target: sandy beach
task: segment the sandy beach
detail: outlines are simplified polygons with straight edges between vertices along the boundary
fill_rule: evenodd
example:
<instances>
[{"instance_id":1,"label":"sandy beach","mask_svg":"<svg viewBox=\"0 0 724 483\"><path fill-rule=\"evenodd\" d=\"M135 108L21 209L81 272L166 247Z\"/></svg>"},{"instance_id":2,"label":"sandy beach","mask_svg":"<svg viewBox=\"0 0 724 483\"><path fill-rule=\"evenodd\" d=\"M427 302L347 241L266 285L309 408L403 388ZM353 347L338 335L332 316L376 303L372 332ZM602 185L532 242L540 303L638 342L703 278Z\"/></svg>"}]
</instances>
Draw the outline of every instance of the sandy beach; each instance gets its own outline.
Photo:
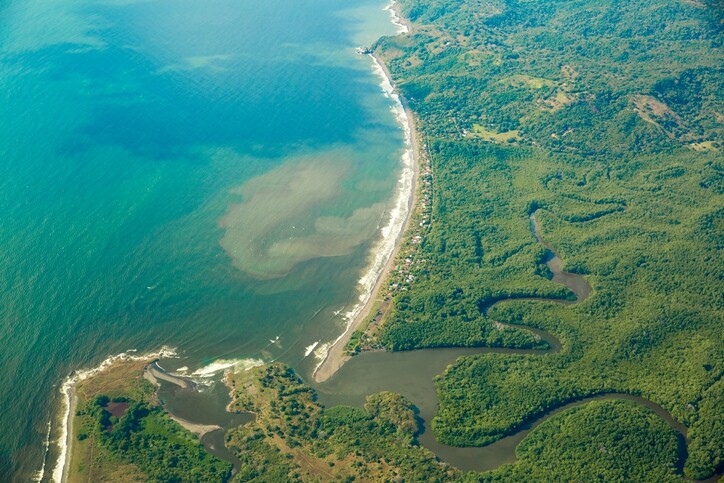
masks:
<instances>
[{"instance_id":1,"label":"sandy beach","mask_svg":"<svg viewBox=\"0 0 724 483\"><path fill-rule=\"evenodd\" d=\"M155 361L147 365L144 371L144 377L158 387L159 384L158 380L160 379L178 386L184 389L194 389L194 384L183 378L170 375L162 371Z\"/></svg>"},{"instance_id":2,"label":"sandy beach","mask_svg":"<svg viewBox=\"0 0 724 483\"><path fill-rule=\"evenodd\" d=\"M223 429L220 425L210 425L200 424L194 423L172 415L169 412L169 416L176 422L189 431L195 434L200 438L201 438L206 434L212 431Z\"/></svg>"},{"instance_id":3,"label":"sandy beach","mask_svg":"<svg viewBox=\"0 0 724 483\"><path fill-rule=\"evenodd\" d=\"M53 476L53 481L58 482L62 482L67 481L70 459L71 461L73 435L74 433L74 416L77 404L76 389L77 382L73 381L68 386L64 387L64 391L67 397L66 402L66 411L63 417L64 423L64 432L61 433L61 437L58 443L61 449L60 455Z\"/></svg>"},{"instance_id":4,"label":"sandy beach","mask_svg":"<svg viewBox=\"0 0 724 483\"><path fill-rule=\"evenodd\" d=\"M390 73L383 61L372 53L370 55L381 70L387 81L392 85L405 113L411 151L412 184L407 206L407 213L402 228L395 241L395 246L383 268L378 275L374 286L362 308L350 322L342 335L334 341L323 360L315 369L313 373L314 382L320 383L325 381L334 375L345 362L350 359L344 350L354 331L358 330L370 314L380 291L387 281L389 273L394 266L402 241L406 235L417 203L417 188L418 184L420 152L418 135L415 124L415 118L408 105L407 101L394 87Z\"/></svg>"}]
</instances>

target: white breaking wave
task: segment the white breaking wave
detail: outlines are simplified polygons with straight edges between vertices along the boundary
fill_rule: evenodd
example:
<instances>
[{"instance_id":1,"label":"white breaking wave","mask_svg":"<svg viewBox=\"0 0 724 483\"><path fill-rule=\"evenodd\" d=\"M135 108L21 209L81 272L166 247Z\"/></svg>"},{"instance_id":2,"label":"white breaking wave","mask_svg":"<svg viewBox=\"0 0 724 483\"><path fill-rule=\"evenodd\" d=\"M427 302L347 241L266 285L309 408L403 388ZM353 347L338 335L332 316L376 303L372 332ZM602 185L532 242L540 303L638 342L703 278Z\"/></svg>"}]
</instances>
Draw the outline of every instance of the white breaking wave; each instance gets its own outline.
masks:
<instances>
[{"instance_id":1,"label":"white breaking wave","mask_svg":"<svg viewBox=\"0 0 724 483\"><path fill-rule=\"evenodd\" d=\"M401 101L385 71L374 55L369 55L373 60L373 71L381 78L380 86L385 96L392 100L391 110L404 132L405 149L400 159L402 167L396 190L397 194L386 225L380 229L380 237L370 250L370 262L366 271L358 282L359 299L352 309L344 314L346 327L342 334L333 342L323 344L316 349L315 356L319 361L314 372L318 369L327 357L329 348L338 343L348 332L371 298L376 285L393 254L397 243L402 233L409 214L414 185L414 157L411 121Z\"/></svg>"},{"instance_id":2,"label":"white breaking wave","mask_svg":"<svg viewBox=\"0 0 724 483\"><path fill-rule=\"evenodd\" d=\"M329 342L326 342L318 347L314 352L314 356L317 361L321 364L327 356L329 349L333 344Z\"/></svg>"},{"instance_id":3,"label":"white breaking wave","mask_svg":"<svg viewBox=\"0 0 724 483\"><path fill-rule=\"evenodd\" d=\"M233 369L234 372L239 372L242 370L246 370L263 365L265 362L261 359L248 358L244 359L220 359L195 371L190 375L202 378L208 378L213 376L220 372Z\"/></svg>"},{"instance_id":4,"label":"white breaking wave","mask_svg":"<svg viewBox=\"0 0 724 483\"><path fill-rule=\"evenodd\" d=\"M51 426L51 421L48 421L46 438L44 444L44 449L45 447L43 462L41 467L36 473L35 477L35 481L40 482L44 477L47 457L49 450L50 444Z\"/></svg>"},{"instance_id":5,"label":"white breaking wave","mask_svg":"<svg viewBox=\"0 0 724 483\"><path fill-rule=\"evenodd\" d=\"M406 34L409 30L407 26L403 24L400 18L394 8L396 2L397 1L393 0L383 9L389 13L391 19L391 23L397 27L397 34Z\"/></svg>"},{"instance_id":6,"label":"white breaking wave","mask_svg":"<svg viewBox=\"0 0 724 483\"><path fill-rule=\"evenodd\" d=\"M67 462L68 450L69 425L71 414L71 397L74 386L79 382L87 379L103 371L118 361L122 361L145 360L155 358L162 358L175 357L176 353L175 349L164 346L158 352L146 354L139 356L129 354L137 351L135 349L129 350L123 353L109 357L95 368L77 371L66 379L63 383L60 390L63 398L63 414L61 420L60 436L57 441L59 452L58 460L52 474L53 481L60 483L62 480ZM44 473L44 466L42 469Z\"/></svg>"},{"instance_id":7,"label":"white breaking wave","mask_svg":"<svg viewBox=\"0 0 724 483\"><path fill-rule=\"evenodd\" d=\"M305 358L309 356L314 350L320 342L321 341L317 341L306 347L305 346L304 356Z\"/></svg>"}]
</instances>

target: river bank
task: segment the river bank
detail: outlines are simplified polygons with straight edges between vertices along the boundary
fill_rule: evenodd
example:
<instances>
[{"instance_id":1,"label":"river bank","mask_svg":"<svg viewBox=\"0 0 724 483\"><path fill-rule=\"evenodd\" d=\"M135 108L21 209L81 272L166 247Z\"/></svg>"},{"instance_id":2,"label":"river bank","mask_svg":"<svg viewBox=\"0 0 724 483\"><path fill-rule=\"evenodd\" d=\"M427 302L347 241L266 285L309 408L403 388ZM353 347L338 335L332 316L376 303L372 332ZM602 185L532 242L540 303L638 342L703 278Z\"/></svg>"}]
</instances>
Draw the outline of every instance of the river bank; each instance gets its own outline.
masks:
<instances>
[{"instance_id":1,"label":"river bank","mask_svg":"<svg viewBox=\"0 0 724 483\"><path fill-rule=\"evenodd\" d=\"M529 217L533 233L539 243L549 249L550 255L546 263L553 276L551 281L567 286L576 296L577 301L582 301L589 297L593 291L593 289L589 282L581 275L569 272L563 270L563 261L559 255L550 244L543 239L540 223L536 217L533 211Z\"/></svg>"},{"instance_id":2,"label":"river bank","mask_svg":"<svg viewBox=\"0 0 724 483\"><path fill-rule=\"evenodd\" d=\"M532 415L503 438L482 447L456 447L439 442L429 426L438 409L438 400L434 378L459 357L488 353L542 355L562 351L561 341L551 334L540 329L526 328L549 344L548 350L488 348L431 349L405 352L367 353L357 357L340 372L340 376L315 388L321 404L326 407L341 405L362 406L369 394L390 391L403 395L419 409L419 419L424 422L419 439L419 444L453 467L465 471L491 471L504 464L517 462L516 448L532 431L550 419L570 409L584 406L593 401L628 400L649 408L678 433L679 449L679 472L686 458L687 429L664 408L648 399L634 394L606 390L576 397ZM179 396L190 398L198 397L195 382L191 379L165 371L154 362L144 365L143 374L159 388L165 387L167 395L174 394L173 408L164 405L171 418L189 430L198 434L200 429L209 425L190 421L178 416L177 410L181 409ZM240 394L252 397L259 391L260 380L250 385L248 371L226 372L225 387L230 390L231 403L224 407L224 411L249 411L249 407L235 403ZM225 431L212 431L202 443L210 453L231 462L234 457L225 447ZM313 464L315 459L297 448L298 441L291 446L274 436L273 441L280 443L285 452L293 452L311 468L327 468L322 464ZM587 282L580 274L572 274L558 282L570 288ZM531 228L539 243L544 244L534 213L531 217ZM298 392L292 391L286 394L298 404L297 394L306 394L310 401L317 401L307 390ZM562 263L554 264L549 260L548 265L554 276L562 274ZM199 416L199 405L190 399L187 407L193 411L188 417ZM531 298L515 300L520 301L562 303L556 299ZM567 306L584 302L590 292L573 302ZM223 424L212 429L230 429L237 426ZM264 424L271 422L267 413L261 416ZM235 459L234 465L237 469L242 465ZM237 438L248 430L234 433Z\"/></svg>"},{"instance_id":3,"label":"river bank","mask_svg":"<svg viewBox=\"0 0 724 483\"><path fill-rule=\"evenodd\" d=\"M459 358L490 353L545 356L565 350L561 341L551 333L521 324L511 325L494 322L504 327L528 330L548 344L548 349L512 349L488 347L472 348L444 348L394 352L366 352L358 356L339 373L339 377L315 387L321 403L327 407L340 405L363 406L366 397L370 394L386 391L401 394L418 408L423 430L418 439L420 445L431 451L441 460L460 470L467 471L490 471L517 460L516 448L533 430L555 416L574 408L584 406L593 401L618 400L632 401L648 408L664 420L678 434L681 469L686 458L687 428L677 420L663 407L644 397L612 390L604 390L573 398L532 415L512 431L496 441L479 447L457 447L440 442L430 427L439 408L439 402L435 379ZM565 286L577 296L575 301L542 298L510 299L499 300L489 308L512 301L545 302L560 304L568 307L582 303L591 295L593 289L583 275L563 271L563 261L552 246L544 241L539 222L534 213L530 214L531 232L538 242L549 250L550 256L546 263L553 276L551 281Z\"/></svg>"}]
</instances>

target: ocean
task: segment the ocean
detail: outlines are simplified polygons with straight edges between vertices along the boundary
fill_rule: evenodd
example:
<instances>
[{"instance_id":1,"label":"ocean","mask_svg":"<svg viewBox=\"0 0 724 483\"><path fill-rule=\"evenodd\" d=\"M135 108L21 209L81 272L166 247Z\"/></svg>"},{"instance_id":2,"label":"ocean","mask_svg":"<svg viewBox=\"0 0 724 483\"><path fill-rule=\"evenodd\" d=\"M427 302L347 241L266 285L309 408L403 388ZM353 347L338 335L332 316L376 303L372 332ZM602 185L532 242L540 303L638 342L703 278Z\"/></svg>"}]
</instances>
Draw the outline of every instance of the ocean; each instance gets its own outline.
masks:
<instances>
[{"instance_id":1,"label":"ocean","mask_svg":"<svg viewBox=\"0 0 724 483\"><path fill-rule=\"evenodd\" d=\"M44 464L54 465L45 449L49 425L61 405L60 384L75 371L95 366L108 357L131 349L143 353L171 346L177 353L172 369L184 368L202 378L228 367L281 359L308 376L323 355L323 348L345 329L345 317L359 302L362 278L396 208L406 138L370 57L356 54L355 48L397 31L383 0L363 0L353 3L334 0L255 2L244 0L9 0L0 4L0 369L0 479L31 480Z\"/></svg>"}]
</instances>

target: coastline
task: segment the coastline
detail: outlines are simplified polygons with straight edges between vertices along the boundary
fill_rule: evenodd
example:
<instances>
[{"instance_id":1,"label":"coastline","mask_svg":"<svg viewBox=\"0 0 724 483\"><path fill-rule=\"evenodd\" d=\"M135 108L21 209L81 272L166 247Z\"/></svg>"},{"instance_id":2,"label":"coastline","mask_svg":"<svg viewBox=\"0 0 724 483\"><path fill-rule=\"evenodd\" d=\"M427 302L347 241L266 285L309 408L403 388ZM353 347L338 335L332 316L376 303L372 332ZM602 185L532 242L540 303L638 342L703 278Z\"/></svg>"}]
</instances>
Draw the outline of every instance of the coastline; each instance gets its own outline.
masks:
<instances>
[{"instance_id":1,"label":"coastline","mask_svg":"<svg viewBox=\"0 0 724 483\"><path fill-rule=\"evenodd\" d=\"M387 225L382 228L383 235L371 251L370 264L358 283L369 288L361 293L359 303L349 312L345 330L328 348L324 357L315 368L312 376L317 383L331 378L350 357L344 354L345 347L352 335L367 319L395 263L403 241L408 231L418 199L417 192L419 181L419 162L420 156L418 134L415 124L416 120L408 105L407 100L396 90L387 66L379 57L371 52L374 72L380 77L384 95L394 102L394 114L405 133L405 146L401 157L402 171L399 181L399 196L393 203L392 213L404 208L403 215L396 220L394 214ZM74 417L78 402L78 384L111 368L117 363L135 361L149 364L160 357L172 357L176 355L175 350L164 346L158 351L136 356L133 349L107 358L96 367L75 371L64 380L60 387L61 401L59 410L49 423L56 438L49 437L49 447L55 447L58 456L47 462L49 448L38 476L49 475L51 481L60 482L67 481L73 452L74 432ZM389 10L391 21L398 29L398 34L409 32L409 24L400 16L398 3L393 0L384 10ZM179 424L201 437L208 432L220 429L215 425L201 425L171 416ZM385 249L386 242L393 241L391 250L380 259L374 255ZM155 379L160 375L146 369L143 374L149 379ZM384 231L400 230L384 235ZM180 385L177 381L169 381Z\"/></svg>"},{"instance_id":2,"label":"coastline","mask_svg":"<svg viewBox=\"0 0 724 483\"><path fill-rule=\"evenodd\" d=\"M408 33L412 29L412 25L410 21L405 18L402 14L399 4L396 0L390 0L389 5L383 9L388 12L391 19L391 23L398 28L398 34L404 34Z\"/></svg>"},{"instance_id":3,"label":"coastline","mask_svg":"<svg viewBox=\"0 0 724 483\"><path fill-rule=\"evenodd\" d=\"M376 278L371 290L361 295L362 301L357 310L353 309L352 314L344 331L328 348L322 360L315 368L312 374L313 381L320 384L332 377L351 356L344 354L345 347L352 335L367 319L376 301L381 289L388 279L391 271L394 266L404 238L408 231L418 201L417 190L419 183L419 166L420 154L418 133L415 124L415 118L406 100L397 90L387 67L381 59L373 53L369 54L374 63L374 70L382 79L382 85L386 96L392 98L398 105L401 112L396 114L405 131L405 152L402 156L403 160L408 154L410 175L409 194L406 194L406 211L398 233L394 237L394 246L385 261L381 270L374 275ZM362 280L370 276L375 267L374 262ZM396 14L396 1L387 8ZM393 20L393 24L405 26ZM403 166L403 178L405 174L405 167ZM401 195L405 195L404 191L400 189Z\"/></svg>"},{"instance_id":4,"label":"coastline","mask_svg":"<svg viewBox=\"0 0 724 483\"><path fill-rule=\"evenodd\" d=\"M119 361L145 361L149 362L160 357L172 357L176 354L173 348L163 347L158 352L141 355L131 355L132 350L109 357L93 368L77 371L66 378L61 387L60 391L62 395L62 410L59 425L60 435L56 441L58 449L58 457L51 474L51 480L59 483L67 480L69 468L73 447L73 422L77 400L76 388L79 383L113 367Z\"/></svg>"},{"instance_id":5,"label":"coastline","mask_svg":"<svg viewBox=\"0 0 724 483\"><path fill-rule=\"evenodd\" d=\"M69 464L71 459L74 427L73 428L74 420L73 416L75 412L77 404L76 387L77 381L70 380L67 386L64 382L62 391L65 397L65 406L66 410L61 420L61 435L58 441L58 445L60 448L60 452L56 466L53 470L52 477L55 482L63 482L67 480Z\"/></svg>"}]
</instances>

